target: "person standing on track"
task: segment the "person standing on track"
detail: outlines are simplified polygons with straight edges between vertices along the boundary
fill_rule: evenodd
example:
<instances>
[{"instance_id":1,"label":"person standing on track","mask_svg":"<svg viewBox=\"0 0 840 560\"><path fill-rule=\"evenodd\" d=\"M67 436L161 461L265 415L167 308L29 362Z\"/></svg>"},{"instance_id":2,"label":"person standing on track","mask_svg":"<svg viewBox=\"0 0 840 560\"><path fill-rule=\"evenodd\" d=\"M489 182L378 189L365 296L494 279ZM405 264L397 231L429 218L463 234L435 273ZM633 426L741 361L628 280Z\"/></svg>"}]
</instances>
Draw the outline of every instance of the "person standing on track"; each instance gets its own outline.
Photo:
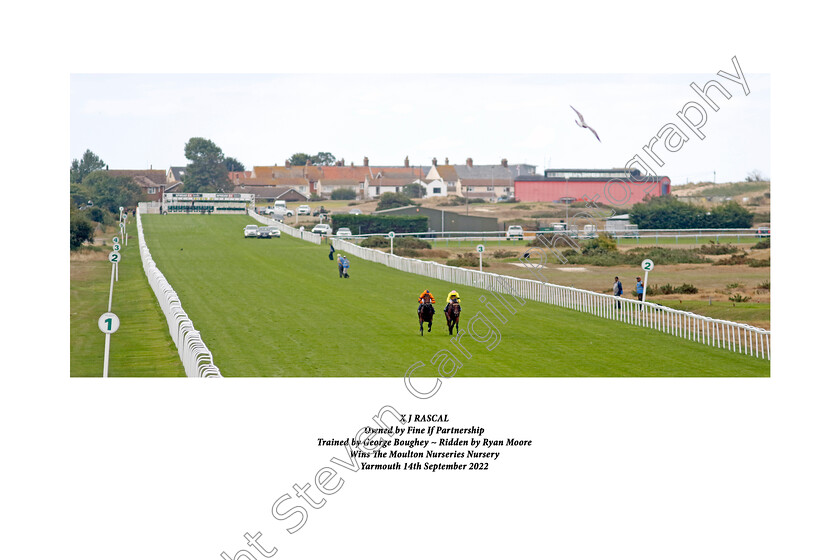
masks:
<instances>
[{"instance_id":1,"label":"person standing on track","mask_svg":"<svg viewBox=\"0 0 840 560\"><path fill-rule=\"evenodd\" d=\"M337 256L338 263L339 277L342 278L344 277L343 264L343 258L339 253Z\"/></svg>"}]
</instances>

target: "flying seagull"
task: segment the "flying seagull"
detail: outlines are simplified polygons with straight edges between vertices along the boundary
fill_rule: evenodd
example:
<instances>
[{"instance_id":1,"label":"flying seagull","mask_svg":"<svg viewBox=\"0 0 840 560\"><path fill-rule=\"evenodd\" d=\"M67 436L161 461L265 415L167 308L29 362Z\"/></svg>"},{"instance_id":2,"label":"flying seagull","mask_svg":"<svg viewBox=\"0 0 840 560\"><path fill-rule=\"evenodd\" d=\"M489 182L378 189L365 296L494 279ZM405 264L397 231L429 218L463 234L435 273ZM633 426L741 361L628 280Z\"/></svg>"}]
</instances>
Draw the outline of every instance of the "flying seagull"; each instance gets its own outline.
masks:
<instances>
[{"instance_id":1,"label":"flying seagull","mask_svg":"<svg viewBox=\"0 0 840 560\"><path fill-rule=\"evenodd\" d=\"M589 129L595 136L598 141L601 142L599 137L596 131L586 124L583 117L581 113L576 110L575 108L570 105L570 106L575 112L580 120L579 123L577 120L575 121L577 125L583 128Z\"/></svg>"}]
</instances>

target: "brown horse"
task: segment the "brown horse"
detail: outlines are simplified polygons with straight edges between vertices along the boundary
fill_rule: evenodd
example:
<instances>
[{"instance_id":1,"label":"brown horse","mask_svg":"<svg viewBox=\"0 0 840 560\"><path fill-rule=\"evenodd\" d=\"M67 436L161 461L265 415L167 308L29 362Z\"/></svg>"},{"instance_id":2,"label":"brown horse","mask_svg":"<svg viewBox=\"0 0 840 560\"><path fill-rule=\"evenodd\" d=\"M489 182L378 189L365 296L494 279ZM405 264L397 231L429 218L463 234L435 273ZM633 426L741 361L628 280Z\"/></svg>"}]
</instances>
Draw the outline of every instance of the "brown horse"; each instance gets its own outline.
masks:
<instances>
[{"instance_id":1,"label":"brown horse","mask_svg":"<svg viewBox=\"0 0 840 560\"><path fill-rule=\"evenodd\" d=\"M427 302L422 303L418 312L418 315L420 327L420 333L423 337L423 323L428 321L428 331L430 332L432 327L432 323L434 311L432 304Z\"/></svg>"},{"instance_id":2,"label":"brown horse","mask_svg":"<svg viewBox=\"0 0 840 560\"><path fill-rule=\"evenodd\" d=\"M450 335L454 334L453 333L453 325L457 333L459 331L459 320L460 316L461 308L459 303L450 303L447 308L445 314Z\"/></svg>"}]
</instances>

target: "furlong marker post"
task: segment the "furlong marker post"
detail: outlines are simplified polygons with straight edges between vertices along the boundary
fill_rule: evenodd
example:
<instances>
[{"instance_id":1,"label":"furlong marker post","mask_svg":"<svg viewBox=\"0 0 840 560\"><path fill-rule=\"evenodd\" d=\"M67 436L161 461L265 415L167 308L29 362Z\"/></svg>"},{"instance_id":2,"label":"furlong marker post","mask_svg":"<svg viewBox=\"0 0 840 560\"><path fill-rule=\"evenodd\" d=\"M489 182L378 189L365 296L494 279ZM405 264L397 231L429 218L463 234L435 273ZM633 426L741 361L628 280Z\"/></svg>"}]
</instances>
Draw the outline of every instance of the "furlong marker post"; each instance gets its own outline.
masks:
<instances>
[{"instance_id":1,"label":"furlong marker post","mask_svg":"<svg viewBox=\"0 0 840 560\"><path fill-rule=\"evenodd\" d=\"M108 377L109 350L110 348L110 335L118 329L119 325L119 319L115 314L111 313L113 294L114 282L117 265L120 259L120 254L116 251L109 253L109 261L112 262L112 270L109 295L108 307L108 311L99 318L98 325L100 329L105 335L104 363L103 368L103 377Z\"/></svg>"},{"instance_id":2,"label":"furlong marker post","mask_svg":"<svg viewBox=\"0 0 840 560\"><path fill-rule=\"evenodd\" d=\"M646 300L646 295L648 280L648 275L649 271L653 270L654 266L654 262L650 259L645 259L642 263L642 268L645 272L644 273L643 291L642 300L643 304Z\"/></svg>"}]
</instances>

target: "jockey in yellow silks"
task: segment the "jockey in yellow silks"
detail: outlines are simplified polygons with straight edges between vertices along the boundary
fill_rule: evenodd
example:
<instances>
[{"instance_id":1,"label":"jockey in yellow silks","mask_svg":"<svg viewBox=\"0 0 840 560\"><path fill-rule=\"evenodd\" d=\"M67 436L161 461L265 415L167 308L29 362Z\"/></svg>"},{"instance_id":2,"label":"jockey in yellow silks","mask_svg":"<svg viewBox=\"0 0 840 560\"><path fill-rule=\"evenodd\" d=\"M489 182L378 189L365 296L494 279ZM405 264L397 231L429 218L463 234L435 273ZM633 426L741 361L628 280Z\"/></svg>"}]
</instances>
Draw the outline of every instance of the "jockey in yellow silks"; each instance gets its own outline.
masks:
<instances>
[{"instance_id":1,"label":"jockey in yellow silks","mask_svg":"<svg viewBox=\"0 0 840 560\"><path fill-rule=\"evenodd\" d=\"M452 303L458 303L460 306L460 297L457 291L453 290L447 295L447 303L444 310L446 312L449 308Z\"/></svg>"}]
</instances>

